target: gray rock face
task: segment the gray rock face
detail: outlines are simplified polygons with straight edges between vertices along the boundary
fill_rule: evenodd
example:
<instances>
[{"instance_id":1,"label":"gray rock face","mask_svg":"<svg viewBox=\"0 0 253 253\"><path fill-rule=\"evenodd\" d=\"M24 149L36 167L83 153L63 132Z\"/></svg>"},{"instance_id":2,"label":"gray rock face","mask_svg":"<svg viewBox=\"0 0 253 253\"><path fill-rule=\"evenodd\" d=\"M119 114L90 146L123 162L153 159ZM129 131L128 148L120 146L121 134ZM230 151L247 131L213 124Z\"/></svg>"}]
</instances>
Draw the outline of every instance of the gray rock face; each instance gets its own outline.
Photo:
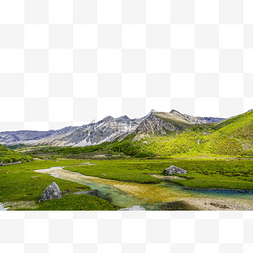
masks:
<instances>
[{"instance_id":1,"label":"gray rock face","mask_svg":"<svg viewBox=\"0 0 253 253\"><path fill-rule=\"evenodd\" d=\"M155 116L156 115L151 114L151 115L143 120L139 125L136 130L136 133L139 134L143 133L160 134L166 134L166 132L164 129L164 128L169 131L173 131L178 130L178 131L183 130L180 126L167 122L160 118Z\"/></svg>"},{"instance_id":2,"label":"gray rock face","mask_svg":"<svg viewBox=\"0 0 253 253\"><path fill-rule=\"evenodd\" d=\"M145 211L146 209L141 206L134 206L132 207L128 208L124 208L117 210L120 211Z\"/></svg>"},{"instance_id":3,"label":"gray rock face","mask_svg":"<svg viewBox=\"0 0 253 253\"><path fill-rule=\"evenodd\" d=\"M74 193L74 195L78 195L82 194L89 195L93 195L99 197L98 193L100 192L97 190L93 190L91 191L83 191Z\"/></svg>"},{"instance_id":4,"label":"gray rock face","mask_svg":"<svg viewBox=\"0 0 253 253\"><path fill-rule=\"evenodd\" d=\"M189 173L187 171L177 167L173 165L169 166L171 167L165 169L163 172L163 174L169 175L178 174L185 174Z\"/></svg>"},{"instance_id":5,"label":"gray rock face","mask_svg":"<svg viewBox=\"0 0 253 253\"><path fill-rule=\"evenodd\" d=\"M55 146L67 146L82 147L100 144L104 142L111 142L118 138L118 142L131 134L139 135L140 134L161 134L166 135L168 131L172 132L175 131L176 133L184 130L183 126L178 123L195 124L200 124L219 121L223 119L215 118L207 118L195 117L181 113L173 109L170 113L166 112L157 112L152 110L145 116L138 119L129 119L126 115L116 118L109 116L97 122L93 122L89 124L78 127L66 127L58 130L42 131L20 131L0 132L0 144L9 145L25 144L26 145L42 145L47 144Z\"/></svg>"},{"instance_id":6,"label":"gray rock face","mask_svg":"<svg viewBox=\"0 0 253 253\"><path fill-rule=\"evenodd\" d=\"M43 192L39 201L40 202L47 200L54 199L60 199L62 196L62 192L60 190L58 186L54 181L52 184L48 186L44 192Z\"/></svg>"}]
</instances>

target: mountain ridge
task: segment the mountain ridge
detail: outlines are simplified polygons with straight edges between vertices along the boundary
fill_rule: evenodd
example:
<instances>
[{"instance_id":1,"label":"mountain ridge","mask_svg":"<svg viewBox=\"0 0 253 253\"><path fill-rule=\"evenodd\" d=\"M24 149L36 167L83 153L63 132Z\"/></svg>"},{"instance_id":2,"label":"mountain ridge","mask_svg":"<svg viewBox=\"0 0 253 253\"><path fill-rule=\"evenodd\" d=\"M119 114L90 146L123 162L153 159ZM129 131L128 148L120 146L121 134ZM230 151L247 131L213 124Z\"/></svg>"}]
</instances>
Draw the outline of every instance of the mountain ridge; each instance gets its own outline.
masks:
<instances>
[{"instance_id":1,"label":"mountain ridge","mask_svg":"<svg viewBox=\"0 0 253 253\"><path fill-rule=\"evenodd\" d=\"M179 132L192 125L197 124L207 124L217 122L224 120L223 118L207 117L196 117L181 113L174 109L169 112L159 112L153 109L144 117L131 119L126 115L115 118L111 116L108 116L97 122L91 123L81 126L68 126L57 130L41 131L25 130L0 132L0 144L7 145L14 145L18 144L31 145L42 145L47 144L55 146L74 146L78 147L96 145L106 142L111 142L116 139L121 140L133 133L137 134L146 133L165 135L168 131L173 132Z\"/></svg>"}]
</instances>

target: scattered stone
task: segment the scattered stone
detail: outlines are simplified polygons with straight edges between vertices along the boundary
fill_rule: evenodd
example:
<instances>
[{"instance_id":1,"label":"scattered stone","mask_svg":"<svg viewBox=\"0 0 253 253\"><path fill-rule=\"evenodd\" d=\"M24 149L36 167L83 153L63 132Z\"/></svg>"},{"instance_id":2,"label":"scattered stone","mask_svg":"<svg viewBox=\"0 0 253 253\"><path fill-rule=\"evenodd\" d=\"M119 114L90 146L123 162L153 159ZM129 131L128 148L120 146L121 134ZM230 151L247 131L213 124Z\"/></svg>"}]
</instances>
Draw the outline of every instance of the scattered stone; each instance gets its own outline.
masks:
<instances>
[{"instance_id":1,"label":"scattered stone","mask_svg":"<svg viewBox=\"0 0 253 253\"><path fill-rule=\"evenodd\" d=\"M189 173L187 171L177 167L173 165L169 166L171 167L165 169L163 172L163 174L169 175L178 174L185 174Z\"/></svg>"},{"instance_id":2,"label":"scattered stone","mask_svg":"<svg viewBox=\"0 0 253 253\"><path fill-rule=\"evenodd\" d=\"M198 140L198 144L201 144L201 140Z\"/></svg>"},{"instance_id":3,"label":"scattered stone","mask_svg":"<svg viewBox=\"0 0 253 253\"><path fill-rule=\"evenodd\" d=\"M91 191L85 191L75 192L74 195L78 195L82 194L89 195L93 195L97 197L99 197L98 194L99 191L97 190L93 190Z\"/></svg>"},{"instance_id":4,"label":"scattered stone","mask_svg":"<svg viewBox=\"0 0 253 253\"><path fill-rule=\"evenodd\" d=\"M44 192L43 192L39 201L40 202L47 200L54 199L58 199L62 198L62 193L59 188L57 184L54 181L52 184L48 186Z\"/></svg>"},{"instance_id":5,"label":"scattered stone","mask_svg":"<svg viewBox=\"0 0 253 253\"><path fill-rule=\"evenodd\" d=\"M212 203L209 204L219 208L224 209L228 209L228 206L226 205L221 204L217 203L210 202Z\"/></svg>"},{"instance_id":6,"label":"scattered stone","mask_svg":"<svg viewBox=\"0 0 253 253\"><path fill-rule=\"evenodd\" d=\"M139 205L127 208L123 208L117 211L145 211L146 209L141 206L137 206Z\"/></svg>"}]
</instances>

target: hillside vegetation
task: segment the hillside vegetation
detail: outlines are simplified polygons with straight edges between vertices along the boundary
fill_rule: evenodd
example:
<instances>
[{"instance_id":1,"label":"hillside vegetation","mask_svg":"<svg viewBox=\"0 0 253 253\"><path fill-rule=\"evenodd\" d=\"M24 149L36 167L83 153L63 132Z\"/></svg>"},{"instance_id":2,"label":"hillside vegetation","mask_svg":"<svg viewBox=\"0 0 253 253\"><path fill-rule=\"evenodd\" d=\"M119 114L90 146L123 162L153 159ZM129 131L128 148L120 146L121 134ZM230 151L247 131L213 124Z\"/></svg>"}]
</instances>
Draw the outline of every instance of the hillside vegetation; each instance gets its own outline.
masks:
<instances>
[{"instance_id":1,"label":"hillside vegetation","mask_svg":"<svg viewBox=\"0 0 253 253\"><path fill-rule=\"evenodd\" d=\"M36 169L46 169L52 167L72 165L78 164L84 162L79 160L60 159L56 161L38 160L23 164L18 164L1 167L0 174L0 202L3 203L12 210L115 210L116 207L105 200L94 196L78 195L72 195L76 192L86 190L90 190L90 187L79 183L52 177L49 175L40 173L33 171ZM38 202L43 192L52 182L55 182L59 187L63 195L61 199L50 200L39 203Z\"/></svg>"},{"instance_id":2,"label":"hillside vegetation","mask_svg":"<svg viewBox=\"0 0 253 253\"><path fill-rule=\"evenodd\" d=\"M251 111L219 123L204 124L200 125L184 124L184 131L178 133L172 132L165 135L147 136L138 141L132 141L131 137L119 143L114 142L111 146L114 151L119 149L126 154L137 157L162 157L179 156L187 157L210 156L214 157L217 156L228 156L249 157L253 157L253 111Z\"/></svg>"},{"instance_id":3,"label":"hillside vegetation","mask_svg":"<svg viewBox=\"0 0 253 253\"><path fill-rule=\"evenodd\" d=\"M33 158L29 155L23 154L23 153L11 150L2 145L0 145L0 162L7 163L21 161L31 160Z\"/></svg>"},{"instance_id":4,"label":"hillside vegetation","mask_svg":"<svg viewBox=\"0 0 253 253\"><path fill-rule=\"evenodd\" d=\"M190 124L170 119L164 118L163 121L168 121L180 127L181 131L171 131L164 129L167 134L152 134L148 133L140 134L137 139L135 133L128 136L119 143L117 139L112 142L106 142L99 145L83 147L61 147L51 146L35 147L31 148L26 151L23 147L23 151L33 156L57 158L62 157L82 159L83 158L94 158L95 155L106 154L117 155L123 157L129 156L138 158L149 157L218 157L222 156L229 157L253 157L253 111L248 112L219 123L199 124Z\"/></svg>"}]
</instances>

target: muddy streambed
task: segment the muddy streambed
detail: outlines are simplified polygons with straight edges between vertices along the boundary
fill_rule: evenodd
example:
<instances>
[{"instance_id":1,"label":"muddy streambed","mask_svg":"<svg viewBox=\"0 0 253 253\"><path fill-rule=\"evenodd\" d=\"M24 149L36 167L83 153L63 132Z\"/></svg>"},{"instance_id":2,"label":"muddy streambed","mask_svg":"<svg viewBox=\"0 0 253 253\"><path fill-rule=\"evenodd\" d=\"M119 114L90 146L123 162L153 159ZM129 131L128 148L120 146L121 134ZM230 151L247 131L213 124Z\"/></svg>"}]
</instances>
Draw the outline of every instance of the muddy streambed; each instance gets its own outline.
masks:
<instances>
[{"instance_id":1,"label":"muddy streambed","mask_svg":"<svg viewBox=\"0 0 253 253\"><path fill-rule=\"evenodd\" d=\"M121 207L130 207L136 205L142 205L148 210L226 210L253 210L253 194L247 193L241 193L234 191L207 190L203 191L195 190L188 190L174 183L167 181L163 181L158 184L145 184L126 182L95 177L87 176L79 173L66 170L62 167L53 167L48 169L36 170L38 172L50 175L57 178L73 181L84 185L88 185L92 190L98 190L100 197L108 200L115 205Z\"/></svg>"}]
</instances>

